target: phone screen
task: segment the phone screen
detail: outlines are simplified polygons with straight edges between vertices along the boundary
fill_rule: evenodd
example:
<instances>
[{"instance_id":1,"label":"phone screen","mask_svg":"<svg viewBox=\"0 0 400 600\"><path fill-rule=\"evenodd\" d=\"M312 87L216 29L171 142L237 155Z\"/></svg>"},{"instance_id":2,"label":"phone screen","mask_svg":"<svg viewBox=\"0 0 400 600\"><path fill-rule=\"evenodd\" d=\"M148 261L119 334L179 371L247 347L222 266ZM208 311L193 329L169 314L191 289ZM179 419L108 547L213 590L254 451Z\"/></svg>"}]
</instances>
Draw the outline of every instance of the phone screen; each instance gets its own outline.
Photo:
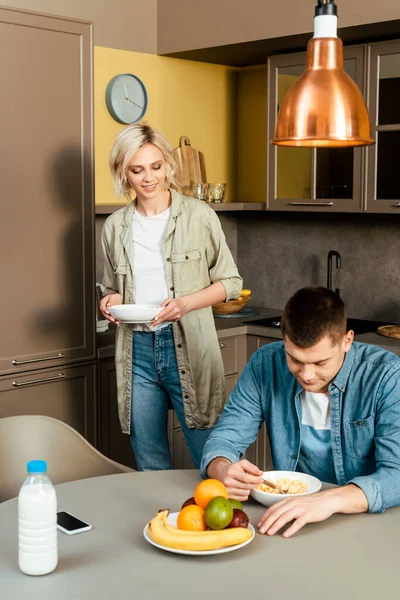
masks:
<instances>
[{"instance_id":1,"label":"phone screen","mask_svg":"<svg viewBox=\"0 0 400 600\"><path fill-rule=\"evenodd\" d=\"M63 511L57 513L57 524L65 529L69 531L74 531L89 526L89 524L79 519L67 512Z\"/></svg>"}]
</instances>

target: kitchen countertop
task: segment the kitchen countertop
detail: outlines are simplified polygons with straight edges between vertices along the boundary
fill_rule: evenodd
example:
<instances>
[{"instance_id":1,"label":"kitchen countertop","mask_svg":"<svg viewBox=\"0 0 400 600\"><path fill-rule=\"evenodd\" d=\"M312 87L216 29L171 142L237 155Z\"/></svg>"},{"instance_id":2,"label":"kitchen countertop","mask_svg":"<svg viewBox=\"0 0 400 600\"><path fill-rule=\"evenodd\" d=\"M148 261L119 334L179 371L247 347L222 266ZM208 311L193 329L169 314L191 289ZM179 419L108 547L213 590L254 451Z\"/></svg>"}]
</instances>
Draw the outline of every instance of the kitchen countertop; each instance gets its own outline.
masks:
<instances>
[{"instance_id":1,"label":"kitchen countertop","mask_svg":"<svg viewBox=\"0 0 400 600\"><path fill-rule=\"evenodd\" d=\"M283 338L280 329L253 324L249 325L247 321L253 321L260 319L277 316L282 314L282 310L278 309L258 307L249 307L259 311L258 317L219 318L215 318L215 322L218 338L223 339L234 336L241 335L251 335L269 337L278 340ZM355 341L366 343L373 344L392 352L400 357L400 340L395 338L390 338L382 336L376 333L366 333L355 336ZM97 341L97 357L100 359L114 357L114 342L116 326L110 325L109 329L105 332L97 333L96 337Z\"/></svg>"}]
</instances>

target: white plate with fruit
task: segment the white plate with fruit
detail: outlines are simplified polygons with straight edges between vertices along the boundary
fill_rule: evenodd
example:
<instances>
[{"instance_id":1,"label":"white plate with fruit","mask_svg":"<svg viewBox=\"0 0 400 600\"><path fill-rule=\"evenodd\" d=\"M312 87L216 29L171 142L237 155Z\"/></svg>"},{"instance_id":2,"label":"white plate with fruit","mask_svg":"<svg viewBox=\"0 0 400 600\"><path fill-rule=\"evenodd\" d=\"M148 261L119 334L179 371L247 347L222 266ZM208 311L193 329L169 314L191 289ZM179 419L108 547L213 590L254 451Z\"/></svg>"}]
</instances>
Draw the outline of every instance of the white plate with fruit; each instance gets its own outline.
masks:
<instances>
[{"instance_id":1,"label":"white plate with fruit","mask_svg":"<svg viewBox=\"0 0 400 600\"><path fill-rule=\"evenodd\" d=\"M197 486L193 497L184 502L180 511L171 513L167 510L161 510L145 527L143 533L146 540L154 546L163 550L179 554L202 556L218 554L234 551L247 545L255 538L255 528L250 524L241 504L234 500L228 499L228 494L224 485L216 480L210 479L203 481Z\"/></svg>"},{"instance_id":2,"label":"white plate with fruit","mask_svg":"<svg viewBox=\"0 0 400 600\"><path fill-rule=\"evenodd\" d=\"M158 548L167 551L179 554L200 556L220 554L237 550L249 544L254 539L255 533L254 527L250 524L248 525L248 529L251 533L251 537L243 542L229 546L221 547L211 550L188 550L177 548L169 547L156 542L150 537L148 529L149 529L149 524L147 524L144 529L143 533L144 537L149 543ZM168 523L172 526L176 527L177 518L179 513L175 512L176 513L169 513L168 518ZM218 531L208 531L204 533L222 534L221 533L228 530L222 530Z\"/></svg>"}]
</instances>

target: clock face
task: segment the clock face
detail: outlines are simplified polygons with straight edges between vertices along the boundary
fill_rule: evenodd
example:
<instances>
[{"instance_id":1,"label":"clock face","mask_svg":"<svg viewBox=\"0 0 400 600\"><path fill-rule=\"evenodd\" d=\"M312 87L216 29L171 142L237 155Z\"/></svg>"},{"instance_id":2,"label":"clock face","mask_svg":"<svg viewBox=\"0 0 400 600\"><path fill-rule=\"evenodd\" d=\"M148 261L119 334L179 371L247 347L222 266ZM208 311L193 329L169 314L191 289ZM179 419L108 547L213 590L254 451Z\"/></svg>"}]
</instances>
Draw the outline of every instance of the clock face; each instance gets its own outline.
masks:
<instances>
[{"instance_id":1,"label":"clock face","mask_svg":"<svg viewBox=\"0 0 400 600\"><path fill-rule=\"evenodd\" d=\"M147 94L146 89L142 81L136 76L132 74L121 74L114 77L109 83L106 90L106 105L112 117L118 122L124 124L130 124L138 121L142 119L147 109Z\"/></svg>"}]
</instances>

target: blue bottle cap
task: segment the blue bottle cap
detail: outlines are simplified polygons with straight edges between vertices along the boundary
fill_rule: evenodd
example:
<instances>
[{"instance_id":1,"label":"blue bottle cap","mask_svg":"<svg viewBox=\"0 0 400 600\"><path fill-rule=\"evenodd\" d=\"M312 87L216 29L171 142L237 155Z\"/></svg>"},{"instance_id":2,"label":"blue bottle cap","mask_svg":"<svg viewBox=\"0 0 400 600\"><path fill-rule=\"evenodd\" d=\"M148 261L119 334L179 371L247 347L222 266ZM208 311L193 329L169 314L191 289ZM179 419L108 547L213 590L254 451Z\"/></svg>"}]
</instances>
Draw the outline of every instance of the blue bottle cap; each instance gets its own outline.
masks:
<instances>
[{"instance_id":1,"label":"blue bottle cap","mask_svg":"<svg viewBox=\"0 0 400 600\"><path fill-rule=\"evenodd\" d=\"M27 469L28 473L43 473L47 471L47 462L43 460L32 460L27 463Z\"/></svg>"}]
</instances>

